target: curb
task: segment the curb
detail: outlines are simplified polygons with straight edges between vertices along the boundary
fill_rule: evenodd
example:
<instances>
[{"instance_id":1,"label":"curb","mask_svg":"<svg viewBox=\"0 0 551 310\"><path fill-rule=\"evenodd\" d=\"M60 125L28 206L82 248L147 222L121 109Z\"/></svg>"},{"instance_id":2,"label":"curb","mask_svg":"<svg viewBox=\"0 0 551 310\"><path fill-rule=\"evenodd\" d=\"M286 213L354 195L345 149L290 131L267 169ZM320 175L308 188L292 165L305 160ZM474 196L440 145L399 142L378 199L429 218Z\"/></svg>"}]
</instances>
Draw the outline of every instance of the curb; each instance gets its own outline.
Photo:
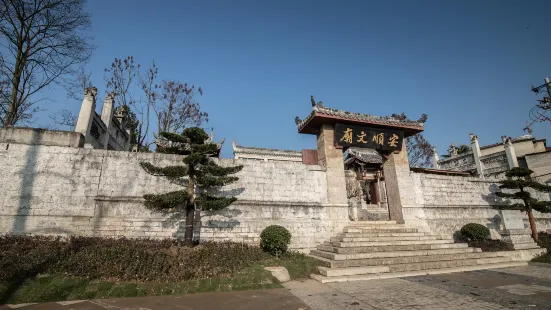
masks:
<instances>
[{"instance_id":1,"label":"curb","mask_svg":"<svg viewBox=\"0 0 551 310\"><path fill-rule=\"evenodd\" d=\"M551 264L547 263L535 262L528 262L529 265L534 266L547 268L551 268Z\"/></svg>"}]
</instances>

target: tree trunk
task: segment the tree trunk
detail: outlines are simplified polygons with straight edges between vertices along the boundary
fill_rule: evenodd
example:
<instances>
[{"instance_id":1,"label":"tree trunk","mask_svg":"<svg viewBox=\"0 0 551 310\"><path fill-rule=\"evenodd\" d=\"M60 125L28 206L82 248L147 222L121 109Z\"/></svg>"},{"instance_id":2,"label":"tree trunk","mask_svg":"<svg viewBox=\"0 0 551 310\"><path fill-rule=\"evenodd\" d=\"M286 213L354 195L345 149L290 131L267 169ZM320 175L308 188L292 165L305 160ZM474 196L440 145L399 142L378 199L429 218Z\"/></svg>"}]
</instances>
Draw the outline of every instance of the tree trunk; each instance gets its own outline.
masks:
<instances>
[{"instance_id":1,"label":"tree trunk","mask_svg":"<svg viewBox=\"0 0 551 310\"><path fill-rule=\"evenodd\" d=\"M538 241L538 234L536 226L535 219L531 210L530 209L527 213L529 220L533 240L536 242Z\"/></svg>"},{"instance_id":2,"label":"tree trunk","mask_svg":"<svg viewBox=\"0 0 551 310\"><path fill-rule=\"evenodd\" d=\"M195 186L193 178L191 177L194 173L193 168L189 167L190 171L189 172L189 178L187 191L189 199L186 209L185 231L184 238L184 243L189 246L193 246L193 233L195 206Z\"/></svg>"},{"instance_id":3,"label":"tree trunk","mask_svg":"<svg viewBox=\"0 0 551 310\"><path fill-rule=\"evenodd\" d=\"M186 208L185 230L184 239L184 244L190 246L194 245L193 244L194 216L195 210L195 206L192 204L188 204Z\"/></svg>"},{"instance_id":4,"label":"tree trunk","mask_svg":"<svg viewBox=\"0 0 551 310\"><path fill-rule=\"evenodd\" d=\"M18 63L16 66L15 73L13 78L10 100L8 103L8 107L3 126L6 127L14 125L17 111L18 92L20 85L21 75L21 71L19 68Z\"/></svg>"},{"instance_id":5,"label":"tree trunk","mask_svg":"<svg viewBox=\"0 0 551 310\"><path fill-rule=\"evenodd\" d=\"M24 57L23 50L22 40L21 38L23 29L20 29L21 33L19 35L17 49L16 61L11 82L11 88L10 100L8 103L8 108L5 116L5 120L3 126L6 127L14 125L17 113L18 101L18 94L21 81L21 77L23 72L23 67L26 60Z\"/></svg>"}]
</instances>

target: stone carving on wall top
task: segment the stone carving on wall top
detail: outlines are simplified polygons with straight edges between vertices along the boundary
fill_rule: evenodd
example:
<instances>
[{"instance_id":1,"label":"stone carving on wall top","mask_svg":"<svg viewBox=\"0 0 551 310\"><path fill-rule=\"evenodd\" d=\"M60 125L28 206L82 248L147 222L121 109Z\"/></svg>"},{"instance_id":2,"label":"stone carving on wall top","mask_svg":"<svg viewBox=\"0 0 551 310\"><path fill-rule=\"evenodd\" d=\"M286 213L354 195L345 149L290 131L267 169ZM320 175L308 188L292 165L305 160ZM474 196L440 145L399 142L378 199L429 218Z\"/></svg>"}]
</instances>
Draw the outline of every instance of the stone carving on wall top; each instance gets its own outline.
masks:
<instances>
[{"instance_id":1,"label":"stone carving on wall top","mask_svg":"<svg viewBox=\"0 0 551 310\"><path fill-rule=\"evenodd\" d=\"M449 157L438 161L439 168L444 170L461 171L472 171L476 169L474 158L472 151L466 153Z\"/></svg>"},{"instance_id":2,"label":"stone carving on wall top","mask_svg":"<svg viewBox=\"0 0 551 310\"><path fill-rule=\"evenodd\" d=\"M481 161L484 167L484 175L492 175L502 173L510 169L509 168L507 158L505 151L500 152L484 156L481 157Z\"/></svg>"},{"instance_id":3,"label":"stone carving on wall top","mask_svg":"<svg viewBox=\"0 0 551 310\"><path fill-rule=\"evenodd\" d=\"M450 144L450 145L448 149L448 154L450 157L455 156L459 155L458 154L457 148L456 148L455 144Z\"/></svg>"}]
</instances>

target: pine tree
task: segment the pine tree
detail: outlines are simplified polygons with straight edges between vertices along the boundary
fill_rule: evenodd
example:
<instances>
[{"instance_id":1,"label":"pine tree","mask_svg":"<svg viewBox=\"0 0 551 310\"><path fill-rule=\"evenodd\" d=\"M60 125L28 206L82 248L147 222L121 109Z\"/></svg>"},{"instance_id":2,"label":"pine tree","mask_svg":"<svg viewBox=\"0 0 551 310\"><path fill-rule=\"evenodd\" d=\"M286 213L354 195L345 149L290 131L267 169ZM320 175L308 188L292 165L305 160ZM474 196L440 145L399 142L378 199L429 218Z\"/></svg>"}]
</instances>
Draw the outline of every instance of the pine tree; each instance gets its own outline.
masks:
<instances>
[{"instance_id":1,"label":"pine tree","mask_svg":"<svg viewBox=\"0 0 551 310\"><path fill-rule=\"evenodd\" d=\"M146 162L139 163L145 171L152 175L165 177L172 181L185 179L187 183L186 189L157 195L151 194L144 195L145 205L148 209L171 212L185 210L186 217L184 238L187 245L193 245L193 225L195 210L219 210L227 207L237 200L235 197L218 197L207 194L210 189L226 185L235 182L238 178L230 175L239 172L243 167L242 165L229 167L223 167L216 164L210 156L218 153L218 145L207 141L208 136L202 128L193 127L185 129L181 135L172 133L160 133L162 137L170 142L166 146L157 146L157 152L175 154L186 155L183 160L184 165L162 167L158 167Z\"/></svg>"},{"instance_id":2,"label":"pine tree","mask_svg":"<svg viewBox=\"0 0 551 310\"><path fill-rule=\"evenodd\" d=\"M538 238L538 234L534 217L532 212L533 210L544 213L551 213L551 201L539 201L531 196L530 192L526 191L527 188L542 192L551 192L551 186L545 185L531 180L530 175L534 172L528 168L516 167L506 172L507 179L499 182L501 189L507 189L520 190L514 193L495 192L498 197L522 200L522 203L516 203L509 205L494 206L494 208L505 210L518 210L522 212L526 212L528 216L532 235L535 242Z\"/></svg>"}]
</instances>

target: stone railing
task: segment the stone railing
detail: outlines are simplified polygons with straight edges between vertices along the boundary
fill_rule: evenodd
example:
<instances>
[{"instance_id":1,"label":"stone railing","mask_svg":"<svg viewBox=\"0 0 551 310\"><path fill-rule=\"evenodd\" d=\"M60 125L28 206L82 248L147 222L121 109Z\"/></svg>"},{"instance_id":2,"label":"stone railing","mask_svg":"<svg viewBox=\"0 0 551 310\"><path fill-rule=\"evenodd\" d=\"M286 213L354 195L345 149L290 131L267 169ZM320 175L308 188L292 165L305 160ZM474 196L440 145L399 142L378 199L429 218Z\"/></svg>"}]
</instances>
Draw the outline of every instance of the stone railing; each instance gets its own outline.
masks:
<instances>
[{"instance_id":1,"label":"stone railing","mask_svg":"<svg viewBox=\"0 0 551 310\"><path fill-rule=\"evenodd\" d=\"M492 176L497 175L509 170L509 168L506 154L505 150L501 152L495 153L484 156L481 157L481 161L483 165L484 176Z\"/></svg>"},{"instance_id":2,"label":"stone railing","mask_svg":"<svg viewBox=\"0 0 551 310\"><path fill-rule=\"evenodd\" d=\"M472 151L443 159L438 161L438 165L440 169L444 170L463 171L476 171L476 168L474 158Z\"/></svg>"},{"instance_id":3,"label":"stone railing","mask_svg":"<svg viewBox=\"0 0 551 310\"><path fill-rule=\"evenodd\" d=\"M94 112L93 114L92 123L90 128L89 139L86 139L86 142L90 144L95 148L100 149L104 148L104 143L103 143L105 135L107 132L107 127L103 122L98 114Z\"/></svg>"}]
</instances>

